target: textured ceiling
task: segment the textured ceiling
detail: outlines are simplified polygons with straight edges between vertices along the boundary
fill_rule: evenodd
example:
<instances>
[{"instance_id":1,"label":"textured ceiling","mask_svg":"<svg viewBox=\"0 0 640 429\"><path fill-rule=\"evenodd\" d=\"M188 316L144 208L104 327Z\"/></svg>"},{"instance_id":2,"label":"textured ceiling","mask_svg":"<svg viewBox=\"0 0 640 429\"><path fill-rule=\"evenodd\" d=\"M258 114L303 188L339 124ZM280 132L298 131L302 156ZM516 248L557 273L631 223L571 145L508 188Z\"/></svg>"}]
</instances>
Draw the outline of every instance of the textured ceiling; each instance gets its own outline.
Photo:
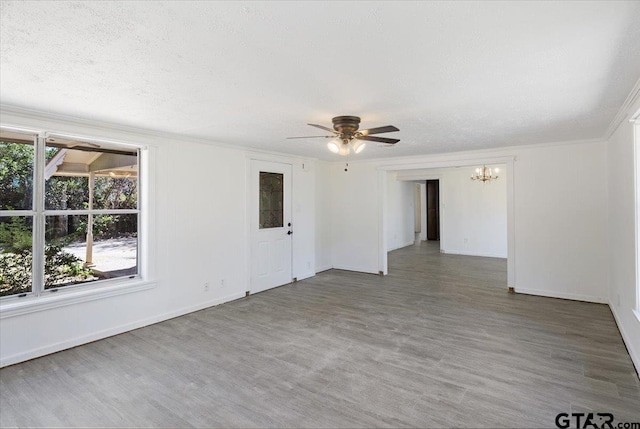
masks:
<instances>
[{"instance_id":1,"label":"textured ceiling","mask_svg":"<svg viewBox=\"0 0 640 429\"><path fill-rule=\"evenodd\" d=\"M412 155L583 139L601 138L640 75L640 2L589 1L585 2L243 2L0 2L0 100L1 104L207 139L216 142L329 159L340 159L327 151L324 140L285 140L286 136L319 135L306 122L330 125L333 115L357 115L363 117L361 128L393 124L402 131L384 135L402 139L396 147L384 148L371 144L358 158Z\"/></svg>"}]
</instances>

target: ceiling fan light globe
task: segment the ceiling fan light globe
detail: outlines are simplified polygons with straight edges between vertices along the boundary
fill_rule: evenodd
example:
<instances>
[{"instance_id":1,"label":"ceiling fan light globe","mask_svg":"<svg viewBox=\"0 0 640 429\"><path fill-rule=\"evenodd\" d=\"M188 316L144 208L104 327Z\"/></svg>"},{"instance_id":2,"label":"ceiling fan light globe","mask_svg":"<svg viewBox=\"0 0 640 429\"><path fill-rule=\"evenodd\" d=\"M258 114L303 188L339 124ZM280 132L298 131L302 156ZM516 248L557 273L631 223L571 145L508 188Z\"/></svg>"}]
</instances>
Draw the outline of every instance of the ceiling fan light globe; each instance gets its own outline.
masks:
<instances>
[{"instance_id":1,"label":"ceiling fan light globe","mask_svg":"<svg viewBox=\"0 0 640 429\"><path fill-rule=\"evenodd\" d=\"M342 144L340 148L338 153L343 156L345 156L349 154L350 153L350 149L349 145Z\"/></svg>"},{"instance_id":2,"label":"ceiling fan light globe","mask_svg":"<svg viewBox=\"0 0 640 429\"><path fill-rule=\"evenodd\" d=\"M328 149L333 153L338 153L340 152L340 148L339 144L334 141L331 141L327 143L327 145Z\"/></svg>"},{"instance_id":3,"label":"ceiling fan light globe","mask_svg":"<svg viewBox=\"0 0 640 429\"><path fill-rule=\"evenodd\" d=\"M357 154L361 153L364 149L366 146L366 142L362 141L355 140L352 144L352 148L354 153Z\"/></svg>"}]
</instances>

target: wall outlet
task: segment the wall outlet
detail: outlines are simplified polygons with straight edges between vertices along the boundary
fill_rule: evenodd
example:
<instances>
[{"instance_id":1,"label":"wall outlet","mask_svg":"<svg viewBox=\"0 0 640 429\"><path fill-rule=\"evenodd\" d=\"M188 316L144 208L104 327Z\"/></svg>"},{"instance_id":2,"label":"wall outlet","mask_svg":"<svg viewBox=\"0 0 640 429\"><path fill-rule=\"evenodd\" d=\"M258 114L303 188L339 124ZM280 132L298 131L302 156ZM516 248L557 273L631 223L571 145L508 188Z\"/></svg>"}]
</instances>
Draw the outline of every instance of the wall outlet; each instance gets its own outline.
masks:
<instances>
[{"instance_id":1,"label":"wall outlet","mask_svg":"<svg viewBox=\"0 0 640 429\"><path fill-rule=\"evenodd\" d=\"M225 285L225 279L221 279L220 282L221 287L224 287Z\"/></svg>"},{"instance_id":2,"label":"wall outlet","mask_svg":"<svg viewBox=\"0 0 640 429\"><path fill-rule=\"evenodd\" d=\"M209 291L209 282L205 282L203 286L203 288L205 292L208 291Z\"/></svg>"},{"instance_id":3,"label":"wall outlet","mask_svg":"<svg viewBox=\"0 0 640 429\"><path fill-rule=\"evenodd\" d=\"M466 245L468 242L468 238L464 238L463 240Z\"/></svg>"}]
</instances>

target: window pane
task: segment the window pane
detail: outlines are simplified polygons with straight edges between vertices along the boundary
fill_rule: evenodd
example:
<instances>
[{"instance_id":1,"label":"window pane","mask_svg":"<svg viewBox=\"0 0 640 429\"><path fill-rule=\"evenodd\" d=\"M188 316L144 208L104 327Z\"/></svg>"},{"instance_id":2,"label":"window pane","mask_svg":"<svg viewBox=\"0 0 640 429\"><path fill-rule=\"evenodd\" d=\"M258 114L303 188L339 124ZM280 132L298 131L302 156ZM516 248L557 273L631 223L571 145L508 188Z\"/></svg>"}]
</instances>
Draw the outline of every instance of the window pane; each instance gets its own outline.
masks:
<instances>
[{"instance_id":1,"label":"window pane","mask_svg":"<svg viewBox=\"0 0 640 429\"><path fill-rule=\"evenodd\" d=\"M283 174L266 172L260 172L259 187L259 229L283 227L284 222L283 199L283 192L284 178Z\"/></svg>"},{"instance_id":2,"label":"window pane","mask_svg":"<svg viewBox=\"0 0 640 429\"><path fill-rule=\"evenodd\" d=\"M31 210L32 206L34 151L34 145L33 140L29 141L22 141L15 139L10 141L4 137L8 134L2 131L2 137L0 137L0 210Z\"/></svg>"},{"instance_id":3,"label":"window pane","mask_svg":"<svg viewBox=\"0 0 640 429\"><path fill-rule=\"evenodd\" d=\"M88 177L54 176L45 181L45 208L48 210L87 209L89 200Z\"/></svg>"},{"instance_id":4,"label":"window pane","mask_svg":"<svg viewBox=\"0 0 640 429\"><path fill-rule=\"evenodd\" d=\"M135 175L128 177L95 177L94 198L93 209L137 209L137 178Z\"/></svg>"},{"instance_id":5,"label":"window pane","mask_svg":"<svg viewBox=\"0 0 640 429\"><path fill-rule=\"evenodd\" d=\"M86 235L89 219L88 215L47 216L46 221L45 289L53 288L105 279L136 275L138 271L137 265L137 214L128 214L116 215L93 215L93 241Z\"/></svg>"},{"instance_id":6,"label":"window pane","mask_svg":"<svg viewBox=\"0 0 640 429\"><path fill-rule=\"evenodd\" d=\"M32 288L32 240L33 220L31 216L21 217L0 217L0 296L6 296L24 293L31 292Z\"/></svg>"},{"instance_id":7,"label":"window pane","mask_svg":"<svg viewBox=\"0 0 640 429\"><path fill-rule=\"evenodd\" d=\"M45 177L45 209L50 210L83 209L137 209L137 171L138 155L136 151L127 151L103 148L93 144L57 139L47 139ZM90 208L90 173L94 173L93 194L93 204Z\"/></svg>"}]
</instances>

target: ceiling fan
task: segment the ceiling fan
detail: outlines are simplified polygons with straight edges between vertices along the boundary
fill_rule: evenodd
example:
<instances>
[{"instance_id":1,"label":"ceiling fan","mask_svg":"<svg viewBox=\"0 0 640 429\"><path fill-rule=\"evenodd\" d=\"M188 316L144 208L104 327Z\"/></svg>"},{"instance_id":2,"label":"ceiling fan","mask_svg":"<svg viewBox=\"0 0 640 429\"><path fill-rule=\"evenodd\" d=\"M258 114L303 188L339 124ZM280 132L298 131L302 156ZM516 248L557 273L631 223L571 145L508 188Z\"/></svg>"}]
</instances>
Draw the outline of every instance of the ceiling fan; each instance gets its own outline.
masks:
<instances>
[{"instance_id":1,"label":"ceiling fan","mask_svg":"<svg viewBox=\"0 0 640 429\"><path fill-rule=\"evenodd\" d=\"M390 125L362 130L358 130L361 118L356 116L337 116L332 119L333 125L333 129L322 125L308 123L308 125L333 133L331 135L321 136L313 136L291 137L287 139L318 138L329 138L334 139L327 144L328 149L332 152L342 155L348 155L352 151L357 154L363 151L367 141L375 142L392 145L401 140L375 136L371 134L378 134L399 131L397 127Z\"/></svg>"}]
</instances>

